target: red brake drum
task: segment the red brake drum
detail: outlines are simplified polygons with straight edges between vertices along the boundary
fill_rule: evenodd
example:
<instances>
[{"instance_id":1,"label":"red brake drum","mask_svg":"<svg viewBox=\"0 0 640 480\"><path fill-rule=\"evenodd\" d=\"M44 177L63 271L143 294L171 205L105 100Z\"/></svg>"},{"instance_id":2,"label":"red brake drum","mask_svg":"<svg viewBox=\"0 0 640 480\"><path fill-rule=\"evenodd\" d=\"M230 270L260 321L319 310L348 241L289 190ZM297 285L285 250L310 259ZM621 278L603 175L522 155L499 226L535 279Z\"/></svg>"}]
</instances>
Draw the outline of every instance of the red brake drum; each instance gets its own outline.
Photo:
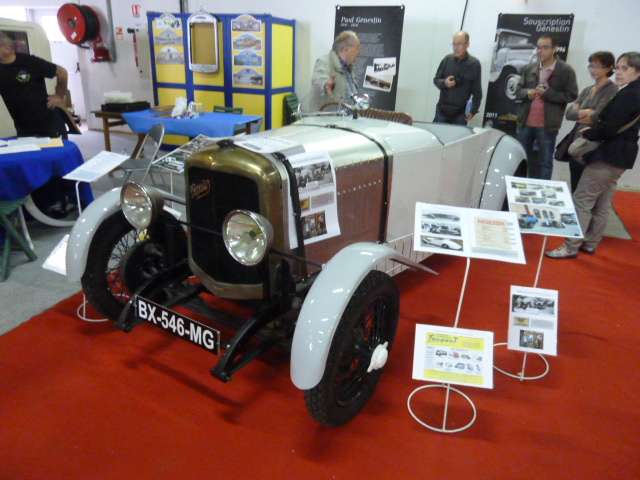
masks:
<instances>
[{"instance_id":1,"label":"red brake drum","mask_svg":"<svg viewBox=\"0 0 640 480\"><path fill-rule=\"evenodd\" d=\"M58 24L62 34L70 43L78 45L90 40L94 40L99 34L99 20L94 10L89 7L68 3L61 6L57 13Z\"/></svg>"}]
</instances>

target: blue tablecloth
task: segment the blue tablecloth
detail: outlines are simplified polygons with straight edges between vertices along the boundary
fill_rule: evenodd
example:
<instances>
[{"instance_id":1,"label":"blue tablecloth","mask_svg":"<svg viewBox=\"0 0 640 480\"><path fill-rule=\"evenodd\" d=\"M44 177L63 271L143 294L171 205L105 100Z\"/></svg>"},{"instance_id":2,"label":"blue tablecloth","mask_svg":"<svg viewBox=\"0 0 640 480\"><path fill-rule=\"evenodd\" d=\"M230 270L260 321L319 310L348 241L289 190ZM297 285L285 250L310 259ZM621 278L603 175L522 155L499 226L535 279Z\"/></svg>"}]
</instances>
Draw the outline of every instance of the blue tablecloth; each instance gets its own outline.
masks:
<instances>
[{"instance_id":1,"label":"blue tablecloth","mask_svg":"<svg viewBox=\"0 0 640 480\"><path fill-rule=\"evenodd\" d=\"M63 147L44 148L38 151L25 152L0 155L0 201L21 199L27 196L55 176L62 177L84 163L83 157L77 145L70 141L63 140ZM89 185L84 185L81 190L82 203L88 203L93 199Z\"/></svg>"},{"instance_id":2,"label":"blue tablecloth","mask_svg":"<svg viewBox=\"0 0 640 480\"><path fill-rule=\"evenodd\" d=\"M249 122L257 122L258 129L261 123L262 117L257 116L227 113L209 112L195 118L153 117L159 113L151 110L146 110L137 112L123 113L122 116L134 133L147 133L155 123L163 123L165 127L165 134L182 135L192 137L202 134L211 137L222 137L233 136L238 128L244 128Z\"/></svg>"}]
</instances>

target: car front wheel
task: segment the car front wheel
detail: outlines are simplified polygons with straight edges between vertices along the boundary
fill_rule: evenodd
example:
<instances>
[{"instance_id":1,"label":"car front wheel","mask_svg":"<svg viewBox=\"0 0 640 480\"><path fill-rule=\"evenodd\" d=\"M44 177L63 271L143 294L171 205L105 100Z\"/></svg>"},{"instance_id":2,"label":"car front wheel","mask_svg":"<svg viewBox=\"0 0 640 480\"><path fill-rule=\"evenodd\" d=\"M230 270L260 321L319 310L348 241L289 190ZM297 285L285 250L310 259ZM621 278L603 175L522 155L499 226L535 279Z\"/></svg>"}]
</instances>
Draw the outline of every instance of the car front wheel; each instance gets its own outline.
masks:
<instances>
[{"instance_id":1,"label":"car front wheel","mask_svg":"<svg viewBox=\"0 0 640 480\"><path fill-rule=\"evenodd\" d=\"M346 423L357 415L372 395L380 378L387 355L392 347L397 329L399 312L399 293L395 282L387 275L381 272L371 271L355 291L342 316L332 341L323 377L317 386L305 391L305 400L310 414L320 423L327 426L338 426ZM384 358L380 362L380 352Z\"/></svg>"},{"instance_id":2,"label":"car front wheel","mask_svg":"<svg viewBox=\"0 0 640 480\"><path fill-rule=\"evenodd\" d=\"M186 237L180 224L169 214L165 212L152 230L136 230L126 219L121 210L106 219L98 228L89 247L87 264L81 282L87 299L99 314L116 321L130 296L143 282L169 265L167 264L169 246L175 249L173 258L184 258L187 252ZM167 229L166 224L170 224L175 228Z\"/></svg>"}]
</instances>

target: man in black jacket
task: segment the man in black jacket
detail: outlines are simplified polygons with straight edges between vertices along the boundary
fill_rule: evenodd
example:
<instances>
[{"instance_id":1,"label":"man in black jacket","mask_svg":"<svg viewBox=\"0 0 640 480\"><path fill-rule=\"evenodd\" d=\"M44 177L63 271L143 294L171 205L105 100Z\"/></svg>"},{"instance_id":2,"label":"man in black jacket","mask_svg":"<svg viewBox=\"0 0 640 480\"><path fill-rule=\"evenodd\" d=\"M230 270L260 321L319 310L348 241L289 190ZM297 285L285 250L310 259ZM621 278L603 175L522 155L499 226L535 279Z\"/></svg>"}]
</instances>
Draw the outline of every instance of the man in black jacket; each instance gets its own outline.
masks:
<instances>
[{"instance_id":1,"label":"man in black jacket","mask_svg":"<svg viewBox=\"0 0 640 480\"><path fill-rule=\"evenodd\" d=\"M436 110L434 122L464 125L478 112L482 98L481 79L481 67L479 61L474 57L468 54L468 49L470 44L468 32L460 31L453 36L453 45L454 53L448 55L441 61L433 81L436 87L440 89L440 95ZM470 113L466 113L466 105L471 96L473 97Z\"/></svg>"}]
</instances>

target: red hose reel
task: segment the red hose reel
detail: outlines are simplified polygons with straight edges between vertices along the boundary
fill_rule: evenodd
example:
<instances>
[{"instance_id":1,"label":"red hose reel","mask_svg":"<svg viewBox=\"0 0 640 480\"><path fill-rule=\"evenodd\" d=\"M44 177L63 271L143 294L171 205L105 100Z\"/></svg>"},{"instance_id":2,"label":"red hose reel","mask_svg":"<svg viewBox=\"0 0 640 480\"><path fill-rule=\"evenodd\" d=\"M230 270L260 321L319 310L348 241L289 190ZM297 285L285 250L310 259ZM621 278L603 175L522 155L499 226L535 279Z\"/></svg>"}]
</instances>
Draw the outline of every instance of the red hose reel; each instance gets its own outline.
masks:
<instances>
[{"instance_id":1,"label":"red hose reel","mask_svg":"<svg viewBox=\"0 0 640 480\"><path fill-rule=\"evenodd\" d=\"M94 56L90 61L95 62L110 61L110 56L109 51L102 43L102 39L100 35L100 23L97 13L91 7L68 3L61 6L57 13L57 19L59 27L65 39L71 43L83 48L89 48L82 45L86 42L92 42L93 52Z\"/></svg>"}]
</instances>

